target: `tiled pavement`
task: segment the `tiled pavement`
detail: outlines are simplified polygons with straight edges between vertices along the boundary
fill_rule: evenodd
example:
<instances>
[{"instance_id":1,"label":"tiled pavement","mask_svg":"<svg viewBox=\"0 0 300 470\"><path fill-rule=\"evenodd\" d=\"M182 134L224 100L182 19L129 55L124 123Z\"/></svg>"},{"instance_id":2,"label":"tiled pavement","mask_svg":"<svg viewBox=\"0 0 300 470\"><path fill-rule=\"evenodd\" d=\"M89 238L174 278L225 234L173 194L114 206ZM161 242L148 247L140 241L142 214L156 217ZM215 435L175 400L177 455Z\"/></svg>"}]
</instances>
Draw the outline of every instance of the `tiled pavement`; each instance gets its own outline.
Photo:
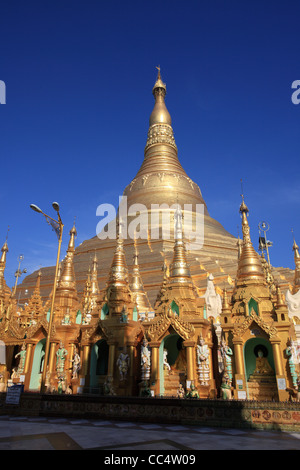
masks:
<instances>
[{"instance_id":1,"label":"tiled pavement","mask_svg":"<svg viewBox=\"0 0 300 470\"><path fill-rule=\"evenodd\" d=\"M205 450L300 450L300 433L236 429L215 428L186 425L157 424L86 419L72 419L56 418L0 416L0 450L81 450L130 451L144 450L155 451L163 450L175 452L180 451Z\"/></svg>"}]
</instances>

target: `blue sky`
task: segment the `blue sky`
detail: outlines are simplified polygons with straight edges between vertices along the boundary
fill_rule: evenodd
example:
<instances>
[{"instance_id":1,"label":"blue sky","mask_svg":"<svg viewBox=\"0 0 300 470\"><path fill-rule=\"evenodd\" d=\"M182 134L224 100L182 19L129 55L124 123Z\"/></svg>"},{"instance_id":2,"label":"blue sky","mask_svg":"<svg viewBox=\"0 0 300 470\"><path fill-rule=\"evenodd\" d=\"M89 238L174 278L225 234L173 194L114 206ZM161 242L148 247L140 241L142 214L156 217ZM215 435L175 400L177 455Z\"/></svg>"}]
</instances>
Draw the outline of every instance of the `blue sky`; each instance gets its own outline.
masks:
<instances>
[{"instance_id":1,"label":"blue sky","mask_svg":"<svg viewBox=\"0 0 300 470\"><path fill-rule=\"evenodd\" d=\"M300 244L299 128L300 106L292 103L292 82L300 78L299 58L300 54L299 2L255 0L163 1L156 3L144 1L8 1L1 1L0 56L0 79L6 83L6 105L0 105L1 206L0 245L4 242L9 224L9 250L6 273L7 282L12 287L19 254L25 255L22 265L30 273L42 266L54 265L56 259L57 239L42 217L30 210L29 205L34 202L51 215L55 215L50 203L58 200L65 228L62 255L67 247L69 231L75 216L78 233L77 244L94 236L97 223L96 208L101 202L117 205L119 195L136 174L142 162L150 115L154 102L151 92L156 78L156 65L160 64L163 78L167 85L166 104L171 115L180 160L188 175L199 184L211 215L237 236L239 224L240 182L242 177L254 245L257 250L258 224L263 219L270 223L269 238L275 243L270 252L272 265L294 267L291 228Z\"/></svg>"}]
</instances>

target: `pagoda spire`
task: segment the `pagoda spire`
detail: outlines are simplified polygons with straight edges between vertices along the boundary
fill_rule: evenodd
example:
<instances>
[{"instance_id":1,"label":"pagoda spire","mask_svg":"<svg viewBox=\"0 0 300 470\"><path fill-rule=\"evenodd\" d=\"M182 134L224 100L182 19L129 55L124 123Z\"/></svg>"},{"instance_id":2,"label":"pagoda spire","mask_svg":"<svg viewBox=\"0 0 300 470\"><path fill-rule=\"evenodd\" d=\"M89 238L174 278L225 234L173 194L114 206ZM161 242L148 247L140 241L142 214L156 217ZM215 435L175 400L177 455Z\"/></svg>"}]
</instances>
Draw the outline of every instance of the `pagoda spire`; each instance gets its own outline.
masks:
<instances>
[{"instance_id":1,"label":"pagoda spire","mask_svg":"<svg viewBox=\"0 0 300 470\"><path fill-rule=\"evenodd\" d=\"M259 256L254 249L252 243L250 235L250 229L248 221L248 215L249 211L247 206L245 203L243 195L242 196L242 202L239 211L241 215L242 219L242 227L243 239L240 257L239 257L237 277L237 284L260 283L265 284L265 279L264 272Z\"/></svg>"},{"instance_id":2,"label":"pagoda spire","mask_svg":"<svg viewBox=\"0 0 300 470\"><path fill-rule=\"evenodd\" d=\"M73 263L75 248L75 238L77 235L76 226L75 228L75 221L73 226L69 233L70 237L68 245L66 257L63 263L62 271L60 276L56 293L57 297L70 296L77 300L76 282L74 268Z\"/></svg>"},{"instance_id":3,"label":"pagoda spire","mask_svg":"<svg viewBox=\"0 0 300 470\"><path fill-rule=\"evenodd\" d=\"M6 265L6 257L9 250L8 247L7 240L7 236L6 239L1 249L2 254L0 260L0 298L4 299L5 295L5 291L6 285L4 277L4 273Z\"/></svg>"},{"instance_id":4,"label":"pagoda spire","mask_svg":"<svg viewBox=\"0 0 300 470\"><path fill-rule=\"evenodd\" d=\"M192 280L189 267L186 256L185 244L183 239L182 224L183 215L180 207L177 203L177 206L174 216L175 220L175 229L174 231L175 239L173 257L169 272L169 284L177 283L186 285L188 284L192 284Z\"/></svg>"},{"instance_id":5,"label":"pagoda spire","mask_svg":"<svg viewBox=\"0 0 300 470\"><path fill-rule=\"evenodd\" d=\"M130 285L131 292L133 293L134 299L139 313L149 312L152 308L150 303L146 292L145 292L143 283L139 269L138 258L138 253L136 245L135 248L135 252L133 258L132 279Z\"/></svg>"},{"instance_id":6,"label":"pagoda spire","mask_svg":"<svg viewBox=\"0 0 300 470\"><path fill-rule=\"evenodd\" d=\"M294 285L294 289L292 289L296 292L299 290L300 286L300 262L299 247L296 242L294 237L293 249L294 253L295 268Z\"/></svg>"},{"instance_id":7,"label":"pagoda spire","mask_svg":"<svg viewBox=\"0 0 300 470\"><path fill-rule=\"evenodd\" d=\"M231 311L227 295L227 291L225 287L223 291L222 309L222 314L224 315L228 315L232 312Z\"/></svg>"},{"instance_id":8,"label":"pagoda spire","mask_svg":"<svg viewBox=\"0 0 300 470\"><path fill-rule=\"evenodd\" d=\"M172 205L177 195L182 206L188 201L193 205L195 211L196 204L203 204L205 213L208 214L199 186L195 183L188 176L184 170L178 158L178 150L175 141L171 116L167 108L165 100L167 91L166 85L162 79L160 67L157 67L158 71L158 75L152 90L155 102L149 120L149 125L146 144L144 150L144 159L139 170L134 178L131 182L125 189L124 194L127 198L128 207L137 202L145 205L150 212L156 211L151 205L165 203Z\"/></svg>"},{"instance_id":9,"label":"pagoda spire","mask_svg":"<svg viewBox=\"0 0 300 470\"><path fill-rule=\"evenodd\" d=\"M27 304L24 308L24 312L22 315L26 317L30 316L30 321L34 320L39 317L41 318L44 314L45 313L45 309L40 293L40 288L41 274L42 276L41 270L39 270L34 290Z\"/></svg>"},{"instance_id":10,"label":"pagoda spire","mask_svg":"<svg viewBox=\"0 0 300 470\"><path fill-rule=\"evenodd\" d=\"M166 92L166 85L162 80L160 71L160 67L157 67L158 71L158 75L152 91L155 101L154 107L149 118L149 127L146 145L144 155L144 161L139 173L145 173L152 171L151 167L155 166L157 170L166 168L166 162L157 159L157 152L162 151L167 162L167 166L171 170L178 172L186 176L186 174L179 162L177 154L177 148L172 127L172 120L169 112L166 106L165 100Z\"/></svg>"},{"instance_id":11,"label":"pagoda spire","mask_svg":"<svg viewBox=\"0 0 300 470\"><path fill-rule=\"evenodd\" d=\"M120 220L118 224L116 246L108 278L106 295L110 311L120 315L123 309L125 304L131 303L132 295L129 285L128 270L124 249L122 233L122 224Z\"/></svg>"},{"instance_id":12,"label":"pagoda spire","mask_svg":"<svg viewBox=\"0 0 300 470\"><path fill-rule=\"evenodd\" d=\"M98 279L98 272L97 270L98 266L98 262L96 252L95 253L92 264L91 277L91 294L94 299L98 298L100 292L99 288Z\"/></svg>"}]
</instances>

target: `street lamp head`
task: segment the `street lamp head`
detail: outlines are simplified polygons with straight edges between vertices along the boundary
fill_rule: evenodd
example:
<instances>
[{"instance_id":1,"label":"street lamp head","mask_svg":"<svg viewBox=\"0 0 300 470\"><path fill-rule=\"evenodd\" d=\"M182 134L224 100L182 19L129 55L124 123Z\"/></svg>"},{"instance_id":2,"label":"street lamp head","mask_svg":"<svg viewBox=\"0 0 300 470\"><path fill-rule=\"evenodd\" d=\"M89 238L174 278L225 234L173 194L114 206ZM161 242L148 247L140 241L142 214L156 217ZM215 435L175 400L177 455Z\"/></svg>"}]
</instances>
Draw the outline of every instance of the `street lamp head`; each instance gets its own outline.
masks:
<instances>
[{"instance_id":1,"label":"street lamp head","mask_svg":"<svg viewBox=\"0 0 300 470\"><path fill-rule=\"evenodd\" d=\"M36 205L35 204L31 204L30 207L31 209L37 212L42 213L42 210Z\"/></svg>"},{"instance_id":2,"label":"street lamp head","mask_svg":"<svg viewBox=\"0 0 300 470\"><path fill-rule=\"evenodd\" d=\"M59 212L59 204L57 202L53 202L52 205L53 209L57 212Z\"/></svg>"}]
</instances>

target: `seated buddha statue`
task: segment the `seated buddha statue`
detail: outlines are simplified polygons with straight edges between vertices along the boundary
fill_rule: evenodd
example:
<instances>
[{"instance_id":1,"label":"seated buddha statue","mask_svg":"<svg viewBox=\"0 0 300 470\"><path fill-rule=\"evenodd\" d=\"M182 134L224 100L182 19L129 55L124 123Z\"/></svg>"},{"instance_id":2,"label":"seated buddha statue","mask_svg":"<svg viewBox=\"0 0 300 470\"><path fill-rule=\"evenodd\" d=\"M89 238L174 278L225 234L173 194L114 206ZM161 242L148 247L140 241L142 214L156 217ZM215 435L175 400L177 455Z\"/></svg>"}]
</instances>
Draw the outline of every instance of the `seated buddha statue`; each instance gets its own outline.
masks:
<instances>
[{"instance_id":1,"label":"seated buddha statue","mask_svg":"<svg viewBox=\"0 0 300 470\"><path fill-rule=\"evenodd\" d=\"M254 374L265 375L272 375L275 373L274 372L268 361L267 357L264 356L263 351L259 349L257 354L255 370L254 369Z\"/></svg>"}]
</instances>

